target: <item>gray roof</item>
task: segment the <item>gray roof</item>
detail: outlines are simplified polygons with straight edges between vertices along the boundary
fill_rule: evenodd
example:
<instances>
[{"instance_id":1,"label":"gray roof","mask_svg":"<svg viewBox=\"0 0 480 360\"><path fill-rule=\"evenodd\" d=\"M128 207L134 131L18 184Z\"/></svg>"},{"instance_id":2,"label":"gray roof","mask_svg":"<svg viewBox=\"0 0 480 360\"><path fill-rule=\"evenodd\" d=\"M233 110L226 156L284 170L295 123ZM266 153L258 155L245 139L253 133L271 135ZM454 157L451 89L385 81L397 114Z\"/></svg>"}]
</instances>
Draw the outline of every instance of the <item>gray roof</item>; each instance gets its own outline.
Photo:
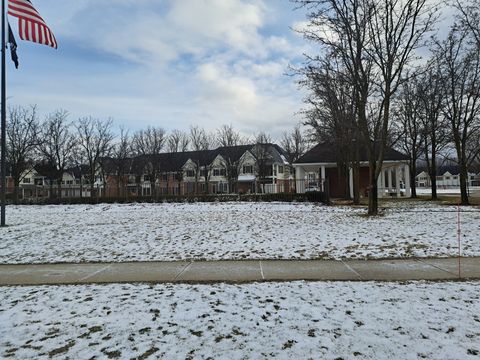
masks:
<instances>
[{"instance_id":1,"label":"gray roof","mask_svg":"<svg viewBox=\"0 0 480 360\"><path fill-rule=\"evenodd\" d=\"M337 163L338 159L335 149L335 147L332 143L324 142L318 144L306 153L295 162L299 164L314 163ZM391 148L387 147L385 151L384 160L389 161L398 161L409 160L408 156L401 153ZM367 150L364 148L359 150L359 161L368 161Z\"/></svg>"}]
</instances>

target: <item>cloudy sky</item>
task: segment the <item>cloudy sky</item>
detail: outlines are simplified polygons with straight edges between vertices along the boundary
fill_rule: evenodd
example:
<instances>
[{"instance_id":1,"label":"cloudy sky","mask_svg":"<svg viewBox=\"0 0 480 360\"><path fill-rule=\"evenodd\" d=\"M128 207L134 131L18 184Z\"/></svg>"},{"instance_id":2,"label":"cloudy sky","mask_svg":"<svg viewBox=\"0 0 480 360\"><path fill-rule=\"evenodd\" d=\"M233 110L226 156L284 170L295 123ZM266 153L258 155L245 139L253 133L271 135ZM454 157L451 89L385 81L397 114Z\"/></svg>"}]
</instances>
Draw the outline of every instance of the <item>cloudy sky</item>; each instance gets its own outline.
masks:
<instances>
[{"instance_id":1,"label":"cloudy sky","mask_svg":"<svg viewBox=\"0 0 480 360\"><path fill-rule=\"evenodd\" d=\"M299 64L307 43L290 28L305 20L305 11L295 10L289 0L79 0L73 1L33 0L35 6L55 33L59 46L58 50L17 40L19 44L20 70L15 70L12 63L8 65L8 89L9 103L17 105L37 104L42 115L61 107L68 110L72 121L79 117L91 115L100 118L113 117L116 125L123 125L132 130L152 125L161 126L168 130L177 128L186 130L192 123L212 130L223 124L230 124L247 135L266 130L276 136L295 125L301 118L296 114L302 106L302 95L292 77L286 75L289 64ZM17 23L12 17L10 23Z\"/></svg>"}]
</instances>

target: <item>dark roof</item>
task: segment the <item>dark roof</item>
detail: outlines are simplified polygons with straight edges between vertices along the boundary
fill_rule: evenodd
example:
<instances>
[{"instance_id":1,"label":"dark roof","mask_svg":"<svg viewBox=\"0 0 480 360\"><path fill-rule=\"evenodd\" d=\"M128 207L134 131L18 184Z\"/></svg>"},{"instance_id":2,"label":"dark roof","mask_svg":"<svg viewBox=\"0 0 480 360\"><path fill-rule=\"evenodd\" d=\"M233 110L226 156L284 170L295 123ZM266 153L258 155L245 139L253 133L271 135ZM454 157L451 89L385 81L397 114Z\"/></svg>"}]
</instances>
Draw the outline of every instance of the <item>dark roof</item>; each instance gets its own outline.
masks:
<instances>
[{"instance_id":1,"label":"dark roof","mask_svg":"<svg viewBox=\"0 0 480 360\"><path fill-rule=\"evenodd\" d=\"M238 161L246 151L251 151L257 144L250 144L248 145L241 145L235 146L219 147L213 150L194 151L170 153L163 153L152 155L140 155L131 159L131 168L130 172L133 174L140 174L144 173L145 168L149 163L156 167L160 172L176 172L180 171L189 159L200 163L201 167L212 163L217 156L220 155L226 158L229 157L231 162ZM286 152L276 144L259 144L262 146L267 146L275 161L283 162L280 155L282 155ZM106 173L115 173L115 163L113 158L102 158L102 167Z\"/></svg>"},{"instance_id":2,"label":"dark roof","mask_svg":"<svg viewBox=\"0 0 480 360\"><path fill-rule=\"evenodd\" d=\"M89 166L85 164L84 164L76 166L72 167L71 167L65 170L66 173L70 173L75 179L80 179L82 175L88 174L89 170Z\"/></svg>"},{"instance_id":3,"label":"dark roof","mask_svg":"<svg viewBox=\"0 0 480 360\"><path fill-rule=\"evenodd\" d=\"M311 163L337 163L338 158L333 144L326 142L318 144L307 152L295 162L300 164ZM395 161L408 160L408 156L401 153L391 148L387 147L385 151L384 160L387 161ZM359 161L368 161L367 150L364 148L359 150Z\"/></svg>"},{"instance_id":4,"label":"dark roof","mask_svg":"<svg viewBox=\"0 0 480 360\"><path fill-rule=\"evenodd\" d=\"M254 145L237 145L239 146L235 146L221 147L217 148L218 154L219 154L226 158L230 158L231 163L238 161L243 155L246 151L250 151Z\"/></svg>"},{"instance_id":5,"label":"dark roof","mask_svg":"<svg viewBox=\"0 0 480 360\"><path fill-rule=\"evenodd\" d=\"M218 149L214 150L192 151L186 152L164 153L149 155L140 155L133 158L131 170L133 174L140 174L144 172L145 167L150 163L162 172L179 172L189 159L196 162L198 161L201 166L209 164L213 161L218 154Z\"/></svg>"}]
</instances>

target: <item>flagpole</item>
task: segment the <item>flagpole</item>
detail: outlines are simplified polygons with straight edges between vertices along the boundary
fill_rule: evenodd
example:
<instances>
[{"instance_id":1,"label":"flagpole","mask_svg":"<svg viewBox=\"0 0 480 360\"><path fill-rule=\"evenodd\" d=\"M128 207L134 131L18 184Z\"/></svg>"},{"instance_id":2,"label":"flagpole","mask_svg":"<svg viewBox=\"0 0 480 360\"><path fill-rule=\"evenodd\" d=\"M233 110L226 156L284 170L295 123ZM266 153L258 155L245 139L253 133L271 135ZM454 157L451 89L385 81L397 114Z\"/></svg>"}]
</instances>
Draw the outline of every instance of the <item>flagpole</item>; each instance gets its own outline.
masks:
<instances>
[{"instance_id":1,"label":"flagpole","mask_svg":"<svg viewBox=\"0 0 480 360\"><path fill-rule=\"evenodd\" d=\"M6 178L6 66L5 62L6 56L6 52L5 11L5 4L6 0L1 0L1 14L2 18L1 23L2 28L1 31L2 41L1 58L1 151L0 182L1 186L0 203L1 212L0 217L0 226L2 227L6 226L6 185L7 187Z\"/></svg>"}]
</instances>

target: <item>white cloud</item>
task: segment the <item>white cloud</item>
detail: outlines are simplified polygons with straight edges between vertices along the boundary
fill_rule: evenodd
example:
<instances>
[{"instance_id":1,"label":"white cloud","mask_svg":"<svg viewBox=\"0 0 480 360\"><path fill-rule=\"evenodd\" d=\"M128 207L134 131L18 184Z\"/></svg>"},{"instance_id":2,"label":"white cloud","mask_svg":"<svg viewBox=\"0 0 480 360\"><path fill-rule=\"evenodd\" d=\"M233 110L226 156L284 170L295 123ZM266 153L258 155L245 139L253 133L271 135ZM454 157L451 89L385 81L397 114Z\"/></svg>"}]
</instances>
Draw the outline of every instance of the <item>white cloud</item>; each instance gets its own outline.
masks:
<instances>
[{"instance_id":1,"label":"white cloud","mask_svg":"<svg viewBox=\"0 0 480 360\"><path fill-rule=\"evenodd\" d=\"M187 128L193 123L212 129L224 123L232 124L247 134L265 130L277 135L298 121L294 116L301 106L301 96L291 78L284 76L290 62L298 60L304 48L303 40L293 35L289 27L292 22L276 23L281 12L278 3L249 0L184 0L180 1L130 0L78 0L72 4L55 0L44 0L41 11L60 39L89 53L111 56L127 63L127 67L117 67L119 62L111 59L113 68L107 72L99 70L92 64L92 74L76 75L73 68L69 74L53 81L55 87L48 83L34 90L17 88L26 103L38 103L43 108L65 107L71 111L72 116L89 115L102 117L113 116L118 122L134 128L150 125L161 125L167 128ZM85 67L93 59L82 60Z\"/></svg>"}]
</instances>

